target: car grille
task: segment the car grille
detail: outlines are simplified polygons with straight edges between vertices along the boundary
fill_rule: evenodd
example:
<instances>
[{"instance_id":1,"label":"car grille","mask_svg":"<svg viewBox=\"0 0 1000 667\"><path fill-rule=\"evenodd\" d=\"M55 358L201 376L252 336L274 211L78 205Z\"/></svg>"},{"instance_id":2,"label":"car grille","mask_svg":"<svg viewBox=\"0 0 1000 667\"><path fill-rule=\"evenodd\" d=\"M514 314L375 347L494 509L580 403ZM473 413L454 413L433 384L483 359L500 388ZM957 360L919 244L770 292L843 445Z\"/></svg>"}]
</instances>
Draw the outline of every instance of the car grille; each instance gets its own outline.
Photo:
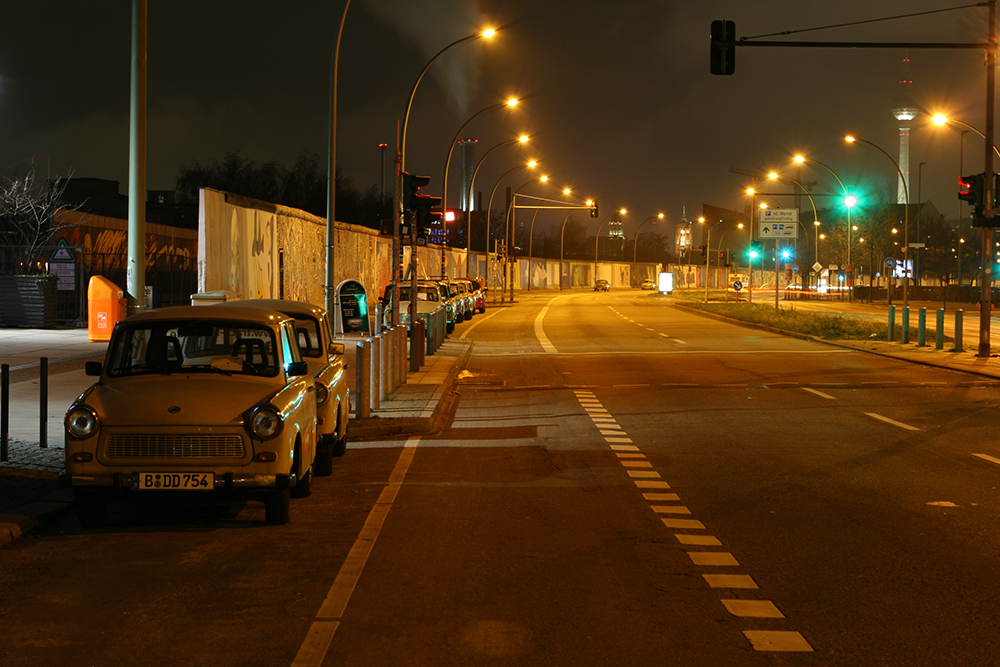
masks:
<instances>
[{"instance_id":1,"label":"car grille","mask_svg":"<svg viewBox=\"0 0 1000 667\"><path fill-rule=\"evenodd\" d=\"M191 459L206 458L239 458L244 456L243 439L238 435L143 435L117 434L109 439L107 454L109 458L162 458L166 459L181 458Z\"/></svg>"}]
</instances>

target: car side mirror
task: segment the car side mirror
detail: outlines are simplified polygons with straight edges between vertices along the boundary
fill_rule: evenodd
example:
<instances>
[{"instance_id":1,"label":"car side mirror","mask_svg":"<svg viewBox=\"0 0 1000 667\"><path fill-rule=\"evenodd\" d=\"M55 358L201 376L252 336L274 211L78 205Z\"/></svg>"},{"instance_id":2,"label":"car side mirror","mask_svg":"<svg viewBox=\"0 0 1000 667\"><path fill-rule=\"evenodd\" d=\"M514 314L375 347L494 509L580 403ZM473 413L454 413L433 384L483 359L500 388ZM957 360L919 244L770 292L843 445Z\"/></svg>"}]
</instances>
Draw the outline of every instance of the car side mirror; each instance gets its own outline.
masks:
<instances>
[{"instance_id":1,"label":"car side mirror","mask_svg":"<svg viewBox=\"0 0 1000 667\"><path fill-rule=\"evenodd\" d=\"M343 355L345 351L345 345L342 343L331 342L329 345L329 355Z\"/></svg>"},{"instance_id":2,"label":"car side mirror","mask_svg":"<svg viewBox=\"0 0 1000 667\"><path fill-rule=\"evenodd\" d=\"M85 374L88 376L99 376L102 374L103 366L102 362L96 361L89 361L85 363Z\"/></svg>"},{"instance_id":3,"label":"car side mirror","mask_svg":"<svg viewBox=\"0 0 1000 667\"><path fill-rule=\"evenodd\" d=\"M308 374L308 365L306 361L296 361L288 364L287 369L287 374L291 376L300 376Z\"/></svg>"}]
</instances>

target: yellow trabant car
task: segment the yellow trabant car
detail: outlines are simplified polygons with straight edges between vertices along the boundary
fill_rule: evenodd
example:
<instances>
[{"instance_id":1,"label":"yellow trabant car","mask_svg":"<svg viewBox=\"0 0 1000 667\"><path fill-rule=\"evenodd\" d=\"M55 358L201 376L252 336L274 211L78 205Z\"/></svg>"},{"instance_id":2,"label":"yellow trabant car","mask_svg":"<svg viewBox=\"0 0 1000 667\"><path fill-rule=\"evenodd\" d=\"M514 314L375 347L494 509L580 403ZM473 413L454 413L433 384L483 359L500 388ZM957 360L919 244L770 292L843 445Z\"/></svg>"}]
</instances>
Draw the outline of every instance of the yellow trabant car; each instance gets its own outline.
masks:
<instances>
[{"instance_id":1,"label":"yellow trabant car","mask_svg":"<svg viewBox=\"0 0 1000 667\"><path fill-rule=\"evenodd\" d=\"M65 417L65 471L59 482L75 491L79 521L86 527L103 525L107 503L121 501L218 501L239 498L264 501L266 523L283 524L289 520L290 498L310 495L317 442L316 389L306 361L301 356L294 319L279 312L255 307L213 305L169 307L138 314L116 324L104 362L88 362L86 372L101 378L72 404Z\"/></svg>"},{"instance_id":2,"label":"yellow trabant car","mask_svg":"<svg viewBox=\"0 0 1000 667\"><path fill-rule=\"evenodd\" d=\"M273 299L255 299L226 302L227 307L240 307L251 306L278 311L293 318L300 350L316 383L318 442L314 474L318 476L329 476L333 470L333 458L343 456L346 450L350 408L346 368L343 358L345 350L344 343L334 342L327 310L301 301Z\"/></svg>"}]
</instances>

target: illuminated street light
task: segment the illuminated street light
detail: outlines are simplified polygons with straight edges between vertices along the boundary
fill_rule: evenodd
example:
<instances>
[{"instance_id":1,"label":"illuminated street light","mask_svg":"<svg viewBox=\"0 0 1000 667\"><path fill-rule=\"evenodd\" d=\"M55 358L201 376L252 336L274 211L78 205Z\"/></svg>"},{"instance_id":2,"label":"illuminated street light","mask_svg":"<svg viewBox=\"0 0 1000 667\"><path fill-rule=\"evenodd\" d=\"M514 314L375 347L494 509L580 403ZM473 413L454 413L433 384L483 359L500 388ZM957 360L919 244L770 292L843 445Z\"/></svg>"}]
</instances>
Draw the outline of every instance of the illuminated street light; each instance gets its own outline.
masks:
<instances>
[{"instance_id":1,"label":"illuminated street light","mask_svg":"<svg viewBox=\"0 0 1000 667\"><path fill-rule=\"evenodd\" d=\"M659 213L656 215L648 218L642 221L637 229L634 242L633 261L633 272L634 272L636 260L637 244L639 236L639 232L645 223L651 220L663 220L665 216L663 213ZM656 222L653 223L655 226Z\"/></svg>"},{"instance_id":2,"label":"illuminated street light","mask_svg":"<svg viewBox=\"0 0 1000 667\"><path fill-rule=\"evenodd\" d=\"M955 119L948 118L946 115L940 113L933 115L932 122L937 125L943 126L949 123L954 123L964 127L978 135L985 140L986 138L985 134L973 126L965 122ZM1000 151L994 144L993 149L996 155L1000 157Z\"/></svg>"},{"instance_id":3,"label":"illuminated street light","mask_svg":"<svg viewBox=\"0 0 1000 667\"><path fill-rule=\"evenodd\" d=\"M596 282L597 276L597 268L600 231L604 224L606 222L613 216L617 214L624 216L627 212L627 209L623 207L619 210L612 213L605 217L598 226L596 235L595 236L595 249L594 272L594 279Z\"/></svg>"},{"instance_id":4,"label":"illuminated street light","mask_svg":"<svg viewBox=\"0 0 1000 667\"><path fill-rule=\"evenodd\" d=\"M533 233L533 226L539 210L539 208L536 208L532 216L529 230L528 266L529 266L528 284L527 288L529 292L531 288L531 269ZM567 187L562 190L561 193L565 196L571 195L571 189ZM556 191L544 198L547 200L560 193L560 191Z\"/></svg>"},{"instance_id":5,"label":"illuminated street light","mask_svg":"<svg viewBox=\"0 0 1000 667\"><path fill-rule=\"evenodd\" d=\"M908 245L908 227L909 197L907 184L898 164L892 157L881 148L875 144L867 140L848 135L844 138L847 143L861 142L871 146L883 154L894 166L901 179L903 185L904 195L904 279L903 283L904 295L904 307L908 307L908 286L910 273L908 264L909 258Z\"/></svg>"}]
</instances>

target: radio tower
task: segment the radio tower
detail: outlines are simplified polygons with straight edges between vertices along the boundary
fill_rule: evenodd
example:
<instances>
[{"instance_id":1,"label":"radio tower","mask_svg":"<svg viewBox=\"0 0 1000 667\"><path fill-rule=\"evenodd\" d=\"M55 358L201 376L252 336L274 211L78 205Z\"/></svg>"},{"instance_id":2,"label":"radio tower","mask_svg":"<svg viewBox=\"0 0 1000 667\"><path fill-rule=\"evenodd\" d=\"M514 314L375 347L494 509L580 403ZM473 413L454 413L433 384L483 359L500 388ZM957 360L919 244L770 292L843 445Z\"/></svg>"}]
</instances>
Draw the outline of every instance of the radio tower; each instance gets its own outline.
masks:
<instances>
[{"instance_id":1,"label":"radio tower","mask_svg":"<svg viewBox=\"0 0 1000 667\"><path fill-rule=\"evenodd\" d=\"M897 192L897 203L906 204L906 193L909 188L909 145L911 121L917 116L918 110L913 101L910 90L913 82L909 70L909 57L903 57L903 74L899 81L899 88L892 111L893 115L899 122L899 170Z\"/></svg>"}]
</instances>

